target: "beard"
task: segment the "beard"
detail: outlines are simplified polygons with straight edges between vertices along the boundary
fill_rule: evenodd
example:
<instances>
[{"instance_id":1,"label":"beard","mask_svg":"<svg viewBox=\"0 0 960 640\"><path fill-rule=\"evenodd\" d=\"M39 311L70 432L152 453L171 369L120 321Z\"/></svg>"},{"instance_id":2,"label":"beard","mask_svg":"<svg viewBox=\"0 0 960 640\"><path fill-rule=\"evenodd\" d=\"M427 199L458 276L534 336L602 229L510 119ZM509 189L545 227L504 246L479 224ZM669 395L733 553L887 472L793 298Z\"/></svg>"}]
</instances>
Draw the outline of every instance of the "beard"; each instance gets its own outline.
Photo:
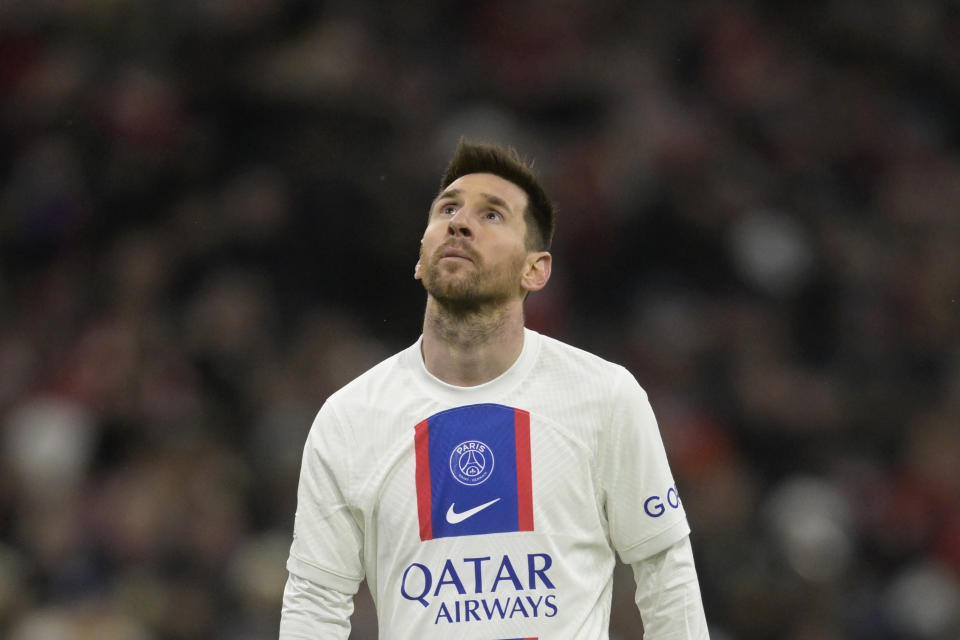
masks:
<instances>
[{"instance_id":1,"label":"beard","mask_svg":"<svg viewBox=\"0 0 960 640\"><path fill-rule=\"evenodd\" d=\"M522 255L493 266L487 265L471 247L458 244L457 248L467 253L472 262L442 261L442 253L448 245L442 246L429 257L421 255L423 270L422 282L425 289L441 306L452 312L459 314L474 313L500 306L513 297L522 294L519 282L524 260Z\"/></svg>"}]
</instances>

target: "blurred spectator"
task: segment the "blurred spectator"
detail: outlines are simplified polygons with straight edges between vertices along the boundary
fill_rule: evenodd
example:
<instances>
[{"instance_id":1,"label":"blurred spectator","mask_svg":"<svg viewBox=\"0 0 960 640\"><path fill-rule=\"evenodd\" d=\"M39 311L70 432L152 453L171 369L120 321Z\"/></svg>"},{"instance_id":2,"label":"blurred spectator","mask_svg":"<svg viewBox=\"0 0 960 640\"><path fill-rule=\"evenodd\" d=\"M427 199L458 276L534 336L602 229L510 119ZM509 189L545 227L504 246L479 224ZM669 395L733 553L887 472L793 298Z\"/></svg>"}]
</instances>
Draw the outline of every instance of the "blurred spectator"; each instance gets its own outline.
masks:
<instances>
[{"instance_id":1,"label":"blurred spectator","mask_svg":"<svg viewBox=\"0 0 960 640\"><path fill-rule=\"evenodd\" d=\"M428 198L455 139L465 134L511 143L535 158L560 207L554 283L528 303L530 325L629 366L651 394L691 523L713 638L952 640L960 636L960 142L960 8L947 1L762 3L510 2L422 2L411 6L294 0L239 2L76 2L0 2L0 607L0 636L14 639L272 639L276 634L303 439L318 407L342 383L417 337L422 309L412 271ZM640 637L630 574L616 575L611 638ZM375 610L365 589L357 601L353 638L375 637Z\"/></svg>"}]
</instances>

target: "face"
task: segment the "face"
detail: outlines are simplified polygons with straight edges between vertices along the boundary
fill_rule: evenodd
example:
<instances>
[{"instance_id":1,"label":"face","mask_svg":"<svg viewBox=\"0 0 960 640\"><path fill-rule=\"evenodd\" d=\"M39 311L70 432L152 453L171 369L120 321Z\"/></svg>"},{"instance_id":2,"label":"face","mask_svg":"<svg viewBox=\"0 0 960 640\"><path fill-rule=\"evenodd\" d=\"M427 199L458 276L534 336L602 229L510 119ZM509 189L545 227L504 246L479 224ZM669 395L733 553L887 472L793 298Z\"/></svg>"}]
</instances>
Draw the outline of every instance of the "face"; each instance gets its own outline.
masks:
<instances>
[{"instance_id":1,"label":"face","mask_svg":"<svg viewBox=\"0 0 960 640\"><path fill-rule=\"evenodd\" d=\"M451 183L432 203L427 227L423 238L414 277L421 279L429 294L443 304L469 309L505 303L513 298L522 299L526 292L541 288L549 276L549 253L528 251L525 244L527 195L520 187L494 174L478 173L463 176Z\"/></svg>"}]
</instances>

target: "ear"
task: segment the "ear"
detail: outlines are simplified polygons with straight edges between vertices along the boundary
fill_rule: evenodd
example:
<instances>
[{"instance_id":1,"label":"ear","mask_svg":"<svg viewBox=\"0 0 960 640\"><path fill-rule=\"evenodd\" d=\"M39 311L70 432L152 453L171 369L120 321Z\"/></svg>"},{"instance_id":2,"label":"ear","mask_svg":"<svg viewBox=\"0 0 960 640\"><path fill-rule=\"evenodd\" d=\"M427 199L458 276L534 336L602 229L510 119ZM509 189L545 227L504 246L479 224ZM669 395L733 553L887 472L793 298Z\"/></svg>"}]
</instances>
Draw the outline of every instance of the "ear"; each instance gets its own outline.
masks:
<instances>
[{"instance_id":1,"label":"ear","mask_svg":"<svg viewBox=\"0 0 960 640\"><path fill-rule=\"evenodd\" d=\"M422 237L420 241L420 246L418 252L418 259L415 265L414 272L414 279L418 280L422 279L421 270L421 264L423 252L423 243L424 241Z\"/></svg>"},{"instance_id":2,"label":"ear","mask_svg":"<svg viewBox=\"0 0 960 640\"><path fill-rule=\"evenodd\" d=\"M521 278L521 287L528 292L538 291L546 285L551 275L552 261L552 255L548 252L529 252L526 261L526 267Z\"/></svg>"}]
</instances>

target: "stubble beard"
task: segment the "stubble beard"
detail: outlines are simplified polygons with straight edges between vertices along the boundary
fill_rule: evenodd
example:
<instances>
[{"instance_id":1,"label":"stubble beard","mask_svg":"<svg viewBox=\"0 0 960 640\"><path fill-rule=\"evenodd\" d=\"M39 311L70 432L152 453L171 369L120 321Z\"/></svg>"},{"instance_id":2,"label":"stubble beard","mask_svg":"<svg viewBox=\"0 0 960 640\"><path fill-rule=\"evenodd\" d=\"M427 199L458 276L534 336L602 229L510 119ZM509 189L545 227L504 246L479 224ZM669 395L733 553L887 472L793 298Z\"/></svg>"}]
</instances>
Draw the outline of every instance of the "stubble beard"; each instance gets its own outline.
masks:
<instances>
[{"instance_id":1,"label":"stubble beard","mask_svg":"<svg viewBox=\"0 0 960 640\"><path fill-rule=\"evenodd\" d=\"M452 267L442 264L442 260L434 256L424 273L423 284L426 290L442 309L454 316L466 317L493 311L504 305L513 296L517 294L517 281L522 265L522 258L514 263L507 263L494 270L487 269L475 258L472 264L465 264Z\"/></svg>"}]
</instances>

